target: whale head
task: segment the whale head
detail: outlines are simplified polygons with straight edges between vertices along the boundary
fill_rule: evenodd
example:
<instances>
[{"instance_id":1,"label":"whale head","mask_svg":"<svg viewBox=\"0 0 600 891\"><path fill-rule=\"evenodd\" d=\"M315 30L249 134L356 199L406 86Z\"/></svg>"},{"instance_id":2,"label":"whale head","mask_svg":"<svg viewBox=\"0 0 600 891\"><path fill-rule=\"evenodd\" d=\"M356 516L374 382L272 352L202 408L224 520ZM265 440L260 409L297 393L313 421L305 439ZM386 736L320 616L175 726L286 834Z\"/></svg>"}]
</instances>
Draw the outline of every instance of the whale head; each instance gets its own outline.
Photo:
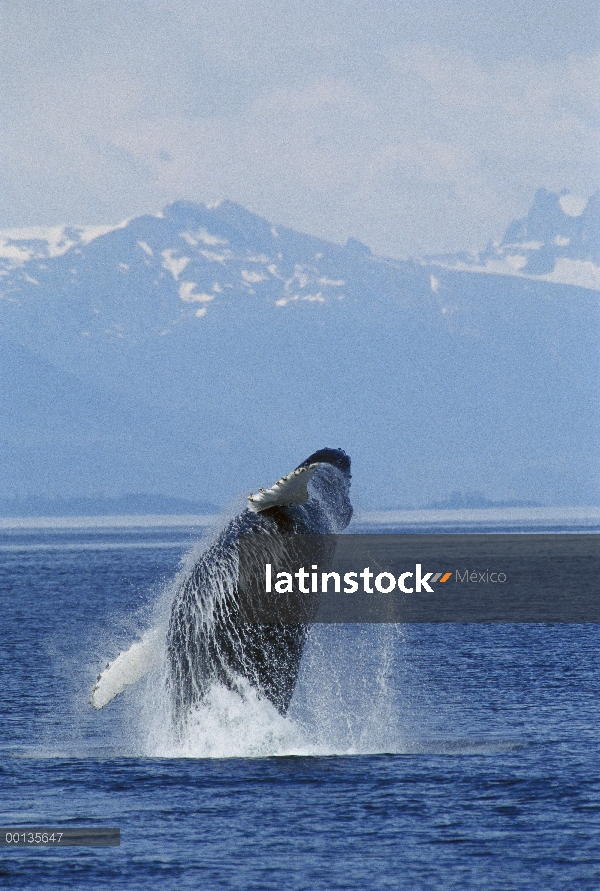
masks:
<instances>
[{"instance_id":1,"label":"whale head","mask_svg":"<svg viewBox=\"0 0 600 891\"><path fill-rule=\"evenodd\" d=\"M324 448L313 453L290 473L279 480L269 489L262 489L256 494L251 494L248 498L248 507L251 512L276 516L282 508L286 517L292 517L289 511L296 507L305 507L313 516L309 521L307 516L302 522L308 522L313 532L340 533L349 523L353 513L349 498L351 461L348 455L341 449ZM321 523L316 519L321 516Z\"/></svg>"},{"instance_id":2,"label":"whale head","mask_svg":"<svg viewBox=\"0 0 600 891\"><path fill-rule=\"evenodd\" d=\"M350 471L351 462L349 456L341 449L324 448L317 451L310 456L297 467L296 470L318 463L322 463L329 464L335 467L345 475L349 479L351 478Z\"/></svg>"},{"instance_id":3,"label":"whale head","mask_svg":"<svg viewBox=\"0 0 600 891\"><path fill-rule=\"evenodd\" d=\"M341 533L350 522L353 512L349 496L351 475L350 471L351 465L350 457L341 449L324 448L314 453L301 463L294 473L301 473L305 468L316 469L311 475L307 489L308 499L304 508L313 515L310 523L313 531L324 533ZM304 470L307 475L311 470Z\"/></svg>"}]
</instances>

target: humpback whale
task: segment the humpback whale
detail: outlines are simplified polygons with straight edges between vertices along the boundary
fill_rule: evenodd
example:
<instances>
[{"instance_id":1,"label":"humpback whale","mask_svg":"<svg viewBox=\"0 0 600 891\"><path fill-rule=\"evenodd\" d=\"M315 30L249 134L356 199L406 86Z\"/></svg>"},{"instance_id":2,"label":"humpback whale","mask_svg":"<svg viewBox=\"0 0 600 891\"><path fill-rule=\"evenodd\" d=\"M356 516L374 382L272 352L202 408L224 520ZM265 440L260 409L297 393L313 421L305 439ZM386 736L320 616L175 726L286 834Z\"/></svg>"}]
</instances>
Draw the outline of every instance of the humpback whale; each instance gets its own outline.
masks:
<instances>
[{"instance_id":1,"label":"humpback whale","mask_svg":"<svg viewBox=\"0 0 600 891\"><path fill-rule=\"evenodd\" d=\"M270 488L248 496L248 506L229 522L182 580L174 596L166 638L167 658L167 682L175 725L181 729L193 707L201 702L213 684L220 683L242 694L246 683L253 687L259 696L268 699L283 716L287 712L295 686L311 620L319 604L308 596L303 604L294 604L294 620L263 621L265 591L258 585L243 591L239 575L239 544L241 536L262 536L251 540L260 549L262 541L269 540L271 555L274 544L283 560L293 560L294 535L315 535L318 556L327 559L332 540L318 537L343 532L353 515L349 497L350 479L350 457L340 449L324 448L314 453ZM99 677L92 693L92 705L100 708L151 669L156 651L156 631L151 631L111 663Z\"/></svg>"}]
</instances>

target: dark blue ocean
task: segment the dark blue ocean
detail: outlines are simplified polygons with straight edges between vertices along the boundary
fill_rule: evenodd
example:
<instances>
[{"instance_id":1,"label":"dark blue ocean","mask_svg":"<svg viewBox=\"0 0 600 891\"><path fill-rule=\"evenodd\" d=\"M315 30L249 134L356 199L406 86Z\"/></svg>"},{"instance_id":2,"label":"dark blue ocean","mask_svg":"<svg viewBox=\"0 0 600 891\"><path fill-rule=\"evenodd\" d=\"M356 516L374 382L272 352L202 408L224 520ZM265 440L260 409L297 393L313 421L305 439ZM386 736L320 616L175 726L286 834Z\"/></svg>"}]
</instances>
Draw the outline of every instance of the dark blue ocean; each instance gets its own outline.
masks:
<instances>
[{"instance_id":1,"label":"dark blue ocean","mask_svg":"<svg viewBox=\"0 0 600 891\"><path fill-rule=\"evenodd\" d=\"M91 688L104 665L150 628L164 624L174 577L201 532L183 527L94 527L84 528L6 528L0 531L0 580L2 627L0 642L1 826L120 827L121 847L0 848L0 884L16 889L284 889L407 889L545 889L600 889L600 625L506 625L317 626L312 630L289 716L283 719L264 701L218 689L199 711L186 740L174 740L165 712L161 665L98 712L90 704Z\"/></svg>"}]
</instances>

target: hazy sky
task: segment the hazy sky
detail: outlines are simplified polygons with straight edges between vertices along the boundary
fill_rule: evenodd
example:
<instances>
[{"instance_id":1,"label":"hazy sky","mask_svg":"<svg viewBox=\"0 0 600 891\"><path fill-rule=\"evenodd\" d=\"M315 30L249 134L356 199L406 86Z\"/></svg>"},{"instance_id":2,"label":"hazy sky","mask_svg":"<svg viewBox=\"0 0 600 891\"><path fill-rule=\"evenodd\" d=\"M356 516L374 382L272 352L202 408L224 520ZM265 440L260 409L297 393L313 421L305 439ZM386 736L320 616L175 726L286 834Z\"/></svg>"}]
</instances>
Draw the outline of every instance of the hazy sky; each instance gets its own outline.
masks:
<instances>
[{"instance_id":1,"label":"hazy sky","mask_svg":"<svg viewBox=\"0 0 600 891\"><path fill-rule=\"evenodd\" d=\"M439 0L293 0L3 0L0 14L2 87L0 227L59 223L111 223L144 212L155 212L177 197L208 202L227 197L274 221L342 242L350 235L365 241L377 252L397 256L483 246L514 217L524 215L536 189L567 190L586 198L600 187L600 22L598 1Z\"/></svg>"}]
</instances>

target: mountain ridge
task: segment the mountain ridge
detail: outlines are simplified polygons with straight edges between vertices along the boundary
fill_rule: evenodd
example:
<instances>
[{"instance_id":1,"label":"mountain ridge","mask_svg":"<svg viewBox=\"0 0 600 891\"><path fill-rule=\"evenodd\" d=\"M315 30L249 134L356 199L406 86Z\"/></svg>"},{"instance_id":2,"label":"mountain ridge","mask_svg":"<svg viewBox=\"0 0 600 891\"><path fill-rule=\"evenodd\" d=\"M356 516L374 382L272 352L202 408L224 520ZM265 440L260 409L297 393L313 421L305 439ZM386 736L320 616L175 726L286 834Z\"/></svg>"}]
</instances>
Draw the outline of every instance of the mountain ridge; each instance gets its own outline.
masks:
<instances>
[{"instance_id":1,"label":"mountain ridge","mask_svg":"<svg viewBox=\"0 0 600 891\"><path fill-rule=\"evenodd\" d=\"M5 416L13 418L1 438L10 457L0 461L0 486L10 496L76 497L103 494L114 497L137 490L221 505L245 490L269 484L322 445L344 446L355 458L358 504L368 510L385 504L438 502L454 491L478 491L491 500L567 504L599 503L600 481L595 443L598 435L598 295L597 290L548 280L545 275L501 274L456 261L398 261L377 257L351 239L343 247L272 224L230 201L211 207L183 201L169 205L161 215L143 215L90 238L89 230L74 245L75 229L54 235L53 250L25 260L5 256L0 278L0 351L12 383L5 395ZM52 374L32 376L31 355L80 382L63 405L51 385ZM28 381L53 412L54 441L25 398ZM512 251L508 237L530 238L530 222L503 238L503 250ZM25 440L34 423L37 461ZM10 343L27 352L10 360ZM114 411L101 405L103 398L116 400ZM555 211L561 196L545 203ZM16 246L3 241L5 255Z\"/></svg>"},{"instance_id":2,"label":"mountain ridge","mask_svg":"<svg viewBox=\"0 0 600 891\"><path fill-rule=\"evenodd\" d=\"M520 276L550 283L570 285L600 291L600 192L594 193L584 205L567 193L555 194L542 188L537 191L527 216L509 224L502 239L491 243L480 253L430 256L429 262L457 270Z\"/></svg>"}]
</instances>

